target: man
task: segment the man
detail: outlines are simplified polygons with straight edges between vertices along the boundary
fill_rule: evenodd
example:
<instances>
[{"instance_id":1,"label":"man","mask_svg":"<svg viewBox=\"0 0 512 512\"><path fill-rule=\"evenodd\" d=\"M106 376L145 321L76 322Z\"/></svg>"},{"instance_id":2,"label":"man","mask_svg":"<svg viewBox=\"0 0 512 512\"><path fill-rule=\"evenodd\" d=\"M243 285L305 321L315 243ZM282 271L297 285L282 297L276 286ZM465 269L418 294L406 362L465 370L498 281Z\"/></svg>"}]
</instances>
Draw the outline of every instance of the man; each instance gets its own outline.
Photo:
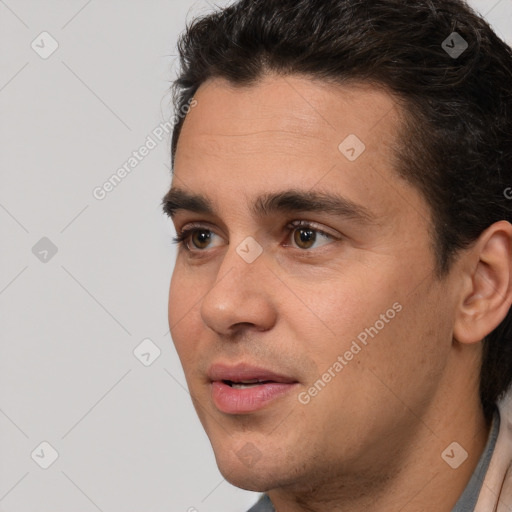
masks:
<instances>
[{"instance_id":1,"label":"man","mask_svg":"<svg viewBox=\"0 0 512 512\"><path fill-rule=\"evenodd\" d=\"M196 410L212 444L220 471L234 486L266 493L252 511L368 511L512 511L512 416L506 394L512 380L512 188L512 52L470 8L458 0L402 2L397 0L243 0L192 23L180 41L181 69L176 85L177 109L196 104L175 126L172 143L173 183L162 204L175 225L179 247L169 295L169 324Z\"/></svg>"}]
</instances>

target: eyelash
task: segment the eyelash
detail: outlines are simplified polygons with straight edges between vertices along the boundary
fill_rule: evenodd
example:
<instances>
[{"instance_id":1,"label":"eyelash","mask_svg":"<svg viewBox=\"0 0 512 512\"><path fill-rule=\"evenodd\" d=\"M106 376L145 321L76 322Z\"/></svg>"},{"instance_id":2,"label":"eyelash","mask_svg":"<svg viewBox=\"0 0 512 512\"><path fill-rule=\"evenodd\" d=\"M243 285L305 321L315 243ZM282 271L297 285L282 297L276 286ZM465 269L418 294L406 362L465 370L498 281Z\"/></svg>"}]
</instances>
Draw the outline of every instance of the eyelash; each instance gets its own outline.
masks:
<instances>
[{"instance_id":1,"label":"eyelash","mask_svg":"<svg viewBox=\"0 0 512 512\"><path fill-rule=\"evenodd\" d=\"M185 242L196 232L203 231L211 232L211 230L207 228L198 225L198 226L187 228L178 233L175 237L172 238L172 242L182 247L189 252L203 252L207 249L190 249ZM286 226L290 233L297 229L310 229L315 232L333 240L337 240L334 236L318 228L313 224L307 221L300 220L298 221L293 221ZM307 248L302 250L307 252Z\"/></svg>"}]
</instances>

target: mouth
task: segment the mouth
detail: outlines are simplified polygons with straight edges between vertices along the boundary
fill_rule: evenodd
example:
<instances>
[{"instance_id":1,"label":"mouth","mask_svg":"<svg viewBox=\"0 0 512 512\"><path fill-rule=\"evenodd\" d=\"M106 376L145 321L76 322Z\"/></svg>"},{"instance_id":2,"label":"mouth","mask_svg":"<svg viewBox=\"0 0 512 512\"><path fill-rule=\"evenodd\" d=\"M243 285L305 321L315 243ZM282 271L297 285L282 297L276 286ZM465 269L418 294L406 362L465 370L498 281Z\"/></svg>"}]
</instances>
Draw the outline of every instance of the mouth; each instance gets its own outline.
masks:
<instances>
[{"instance_id":1,"label":"mouth","mask_svg":"<svg viewBox=\"0 0 512 512\"><path fill-rule=\"evenodd\" d=\"M237 382L229 380L223 380L222 382L227 385L235 389L246 389L254 387L259 385L266 384L274 382L270 380L266 380L252 379L253 380Z\"/></svg>"},{"instance_id":2,"label":"mouth","mask_svg":"<svg viewBox=\"0 0 512 512\"><path fill-rule=\"evenodd\" d=\"M262 368L241 364L234 366L215 364L210 367L208 374L211 384L211 398L216 408L220 411L227 414L245 414L255 412L268 406L273 402L291 392L299 383L296 379Z\"/></svg>"}]
</instances>

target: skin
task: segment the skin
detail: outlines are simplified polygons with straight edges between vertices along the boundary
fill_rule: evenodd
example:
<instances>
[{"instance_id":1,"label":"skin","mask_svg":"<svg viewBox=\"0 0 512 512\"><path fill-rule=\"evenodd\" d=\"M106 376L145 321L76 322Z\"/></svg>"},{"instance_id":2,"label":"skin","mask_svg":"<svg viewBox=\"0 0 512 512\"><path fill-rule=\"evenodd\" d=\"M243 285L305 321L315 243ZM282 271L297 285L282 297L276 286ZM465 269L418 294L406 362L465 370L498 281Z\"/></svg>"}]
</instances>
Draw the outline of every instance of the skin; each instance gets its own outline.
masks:
<instances>
[{"instance_id":1,"label":"skin","mask_svg":"<svg viewBox=\"0 0 512 512\"><path fill-rule=\"evenodd\" d=\"M300 76L267 76L256 84L237 88L218 78L202 85L195 96L198 103L188 114L178 143L172 187L209 198L215 209L213 216L180 209L172 213L177 232L196 222L212 236L205 246L197 235L179 248L169 293L169 326L199 418L212 444L220 471L232 484L249 490L267 491L278 512L319 511L450 511L469 481L490 433L477 398L482 338L502 321L511 305L511 225L503 220L489 227L472 246L460 254L447 277L438 279L429 231L432 222L429 207L419 192L396 175L393 149L400 137L401 114L394 98L384 90L362 84L332 85ZM234 415L218 411L211 398L211 384L205 373L212 363L248 362L295 378L297 389L253 413ZM268 216L256 216L250 207L258 196L291 189L335 193L365 207L376 218L371 223L323 212L274 212ZM361 331L371 326L397 302L403 308L307 405L297 401L298 392L305 392L346 352ZM293 220L306 220L337 238L318 237L311 248L296 235L300 228L286 228ZM363 141L367 149L351 163L337 147L351 133ZM454 470L440 456L454 440L468 452L468 458ZM250 235L264 250L250 265L235 250ZM243 449L257 455L251 463L236 453Z\"/></svg>"}]
</instances>

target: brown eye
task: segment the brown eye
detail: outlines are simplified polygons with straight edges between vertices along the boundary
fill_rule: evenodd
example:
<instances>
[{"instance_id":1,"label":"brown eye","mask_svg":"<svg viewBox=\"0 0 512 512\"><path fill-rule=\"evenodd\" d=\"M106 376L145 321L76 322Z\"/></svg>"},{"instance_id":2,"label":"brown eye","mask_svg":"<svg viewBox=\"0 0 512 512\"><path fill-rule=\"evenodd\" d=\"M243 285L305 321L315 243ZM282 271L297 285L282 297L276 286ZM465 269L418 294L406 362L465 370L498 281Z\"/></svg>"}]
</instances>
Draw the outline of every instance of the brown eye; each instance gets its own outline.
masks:
<instances>
[{"instance_id":1,"label":"brown eye","mask_svg":"<svg viewBox=\"0 0 512 512\"><path fill-rule=\"evenodd\" d=\"M291 246L304 251L314 250L329 244L340 240L340 235L331 234L327 232L318 225L305 220L297 220L290 223L287 227L289 231L289 238Z\"/></svg>"},{"instance_id":2,"label":"brown eye","mask_svg":"<svg viewBox=\"0 0 512 512\"><path fill-rule=\"evenodd\" d=\"M211 239L211 232L207 230L195 230L191 235L191 240L195 248L200 249L205 249L208 245Z\"/></svg>"},{"instance_id":3,"label":"brown eye","mask_svg":"<svg viewBox=\"0 0 512 512\"><path fill-rule=\"evenodd\" d=\"M294 230L294 240L298 247L302 249L307 249L311 248L314 244L317 238L315 230L308 228L302 228Z\"/></svg>"},{"instance_id":4,"label":"brown eye","mask_svg":"<svg viewBox=\"0 0 512 512\"><path fill-rule=\"evenodd\" d=\"M206 227L193 225L179 230L177 236L173 237L173 243L176 243L182 249L190 253L197 253L208 252L209 249L222 245L223 241L222 237L217 234L212 230Z\"/></svg>"}]
</instances>

